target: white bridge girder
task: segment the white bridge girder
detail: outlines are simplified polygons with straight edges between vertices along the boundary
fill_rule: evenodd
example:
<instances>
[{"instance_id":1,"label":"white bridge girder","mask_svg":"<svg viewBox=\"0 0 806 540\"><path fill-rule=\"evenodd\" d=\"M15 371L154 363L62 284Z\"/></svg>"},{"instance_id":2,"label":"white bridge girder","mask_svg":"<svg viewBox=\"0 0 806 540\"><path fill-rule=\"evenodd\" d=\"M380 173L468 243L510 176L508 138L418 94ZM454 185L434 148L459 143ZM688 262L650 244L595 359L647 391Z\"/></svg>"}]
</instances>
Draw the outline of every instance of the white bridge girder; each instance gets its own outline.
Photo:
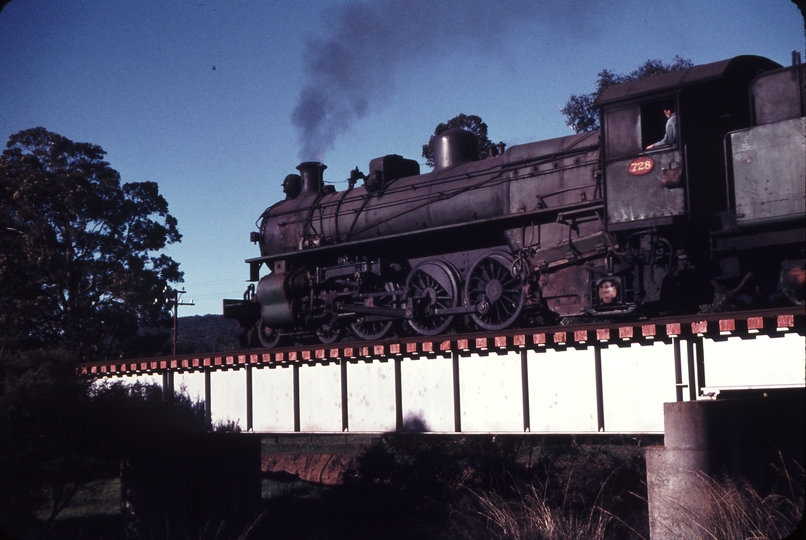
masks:
<instances>
[{"instance_id":1,"label":"white bridge girder","mask_svg":"<svg viewBox=\"0 0 806 540\"><path fill-rule=\"evenodd\" d=\"M748 339L712 339L694 335L629 343L618 340L555 348L543 347L467 352L453 350L413 355L400 354L262 364L224 360L195 370L167 370L161 375L142 373L128 374L129 380L153 379L205 401L210 422L236 421L241 429L262 432L388 432L395 431L532 433L663 433L663 403L707 398L703 394L722 388L804 386L804 337L793 331Z\"/></svg>"}]
</instances>

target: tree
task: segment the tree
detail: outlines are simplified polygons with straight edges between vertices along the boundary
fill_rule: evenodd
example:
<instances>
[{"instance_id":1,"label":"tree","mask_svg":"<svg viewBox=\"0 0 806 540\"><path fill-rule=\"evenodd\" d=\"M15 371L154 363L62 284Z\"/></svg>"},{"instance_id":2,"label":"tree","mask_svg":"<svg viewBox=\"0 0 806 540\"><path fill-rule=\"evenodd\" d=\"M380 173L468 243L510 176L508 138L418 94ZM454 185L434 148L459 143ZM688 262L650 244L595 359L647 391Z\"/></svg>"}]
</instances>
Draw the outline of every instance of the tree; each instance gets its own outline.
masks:
<instances>
[{"instance_id":1,"label":"tree","mask_svg":"<svg viewBox=\"0 0 806 540\"><path fill-rule=\"evenodd\" d=\"M11 136L0 158L0 346L14 347L60 346L71 353L78 362L124 352L128 341L134 340L139 326L153 324L171 315L165 305L153 302L170 282L183 281L178 262L156 252L181 239L175 218L168 213L168 205L154 182L128 183L121 186L120 175L103 160L105 153L100 147L87 143L77 143L38 126Z\"/></svg>"},{"instance_id":2,"label":"tree","mask_svg":"<svg viewBox=\"0 0 806 540\"><path fill-rule=\"evenodd\" d=\"M127 456L127 450L140 444L151 444L150 458L156 463L160 462L159 444L167 439L205 430L204 403L194 401L184 392L167 401L159 384L100 383L76 376L74 357L68 352L53 347L26 351L5 351L0 358L0 489L0 538L5 538L3 531L17 538L46 538L56 523L57 516L72 504L79 493L89 493L95 481L113 478L120 474L121 458Z\"/></svg>"},{"instance_id":3,"label":"tree","mask_svg":"<svg viewBox=\"0 0 806 540\"><path fill-rule=\"evenodd\" d=\"M575 133L589 132L600 128L598 107L594 106L594 103L604 90L613 85L673 71L690 68L694 66L690 60L675 56L671 64L665 64L660 60L648 60L635 70L626 75L620 75L606 69L599 72L595 92L589 94L571 95L565 106L560 110L566 118L565 124L572 128Z\"/></svg>"},{"instance_id":4,"label":"tree","mask_svg":"<svg viewBox=\"0 0 806 540\"><path fill-rule=\"evenodd\" d=\"M34 531L47 528L88 477L89 473L100 474L97 460L86 452L84 427L85 423L77 421L83 388L75 373L71 357L57 349L42 349L37 351L19 352L5 352L0 362L0 438L3 442L0 449L0 526L9 533L19 537L23 531ZM38 508L47 508L49 516L41 524L35 515Z\"/></svg>"},{"instance_id":5,"label":"tree","mask_svg":"<svg viewBox=\"0 0 806 540\"><path fill-rule=\"evenodd\" d=\"M806 0L792 0L792 4L793 2L801 14L804 24L804 33L806 38Z\"/></svg>"},{"instance_id":6,"label":"tree","mask_svg":"<svg viewBox=\"0 0 806 540\"><path fill-rule=\"evenodd\" d=\"M431 136L428 143L422 147L422 155L426 160L426 165L433 168L434 166L434 141L436 137L446 130L453 128L462 128L475 134L478 138L479 152L482 156L486 155L489 148L493 146L487 135L487 125L479 116L460 114L444 123L440 123L435 129L434 135Z\"/></svg>"}]
</instances>

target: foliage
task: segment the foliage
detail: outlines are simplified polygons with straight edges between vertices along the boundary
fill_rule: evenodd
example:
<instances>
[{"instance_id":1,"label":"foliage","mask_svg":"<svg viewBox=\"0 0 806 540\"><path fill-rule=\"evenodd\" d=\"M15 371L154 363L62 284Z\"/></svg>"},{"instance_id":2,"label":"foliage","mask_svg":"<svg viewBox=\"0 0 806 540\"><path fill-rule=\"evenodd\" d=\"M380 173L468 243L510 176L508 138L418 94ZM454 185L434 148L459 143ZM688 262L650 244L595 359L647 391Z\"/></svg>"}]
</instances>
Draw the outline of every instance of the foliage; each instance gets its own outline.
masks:
<instances>
[{"instance_id":1,"label":"foliage","mask_svg":"<svg viewBox=\"0 0 806 540\"><path fill-rule=\"evenodd\" d=\"M577 133L593 131L600 128L598 107L593 104L604 90L614 85L655 75L693 67L693 63L689 60L676 55L671 63L665 64L661 60L653 59L648 60L636 69L625 75L617 74L607 69L600 71L597 76L596 90L588 94L572 94L564 107L560 110L566 119L565 123Z\"/></svg>"},{"instance_id":2,"label":"foliage","mask_svg":"<svg viewBox=\"0 0 806 540\"><path fill-rule=\"evenodd\" d=\"M434 133L430 138L428 143L422 146L422 155L426 160L426 165L433 168L434 166L434 142L436 137L446 130L454 128L461 128L471 132L477 136L478 140L479 155L485 155L492 144L487 135L487 131L488 127L479 116L460 114L445 122L436 126Z\"/></svg>"},{"instance_id":3,"label":"foliage","mask_svg":"<svg viewBox=\"0 0 806 540\"><path fill-rule=\"evenodd\" d=\"M62 511L99 479L119 474L121 453L132 437L152 437L176 429L203 429L204 419L199 407L180 397L172 404L163 401L159 386L93 385L75 374L77 362L133 351L132 344L140 346L139 353L154 353L168 334L139 340L138 329L169 321L170 307L153 302L169 284L183 278L176 261L155 253L181 237L155 182L121 184L119 174L102 159L106 152L96 145L75 142L39 127L12 135L0 157L0 442L0 525L23 538L45 537Z\"/></svg>"},{"instance_id":4,"label":"foliage","mask_svg":"<svg viewBox=\"0 0 806 540\"><path fill-rule=\"evenodd\" d=\"M461 438L428 435L424 436L386 436L372 444L355 461L344 477L344 489L360 492L369 499L375 514L393 512L416 516L418 520L408 526L426 526L439 531L434 538L563 538L559 536L537 536L540 524L526 524L519 533L499 534L507 521L523 521L540 516L553 519L551 527L556 534L578 527L588 535L570 537L603 538L606 531L610 538L617 529L626 538L637 538L648 529L643 481L645 475L642 452L634 446L544 445L527 437L470 436Z\"/></svg>"},{"instance_id":5,"label":"foliage","mask_svg":"<svg viewBox=\"0 0 806 540\"><path fill-rule=\"evenodd\" d=\"M86 386L73 375L72 356L59 349L15 354L4 354L0 361L0 476L0 524L11 530L33 530L47 527L86 481L100 468L89 444L87 425L77 420L76 416L83 409L82 397ZM35 509L46 505L49 511L45 523L40 524L35 517Z\"/></svg>"},{"instance_id":6,"label":"foliage","mask_svg":"<svg viewBox=\"0 0 806 540\"><path fill-rule=\"evenodd\" d=\"M201 432L205 430L204 402L194 401L183 391L177 392L170 400L166 400L160 385L138 382L130 384L119 381L101 381L92 386L88 393L90 407L85 417L88 422L94 425L99 437L114 448L121 448L131 443L150 438L187 433Z\"/></svg>"},{"instance_id":7,"label":"foliage","mask_svg":"<svg viewBox=\"0 0 806 540\"><path fill-rule=\"evenodd\" d=\"M796 6L800 13L802 17L804 25L804 33L806 38L806 0L792 0L792 3Z\"/></svg>"},{"instance_id":8,"label":"foliage","mask_svg":"<svg viewBox=\"0 0 806 540\"><path fill-rule=\"evenodd\" d=\"M169 283L183 280L178 264L167 256L153 254L180 239L176 219L168 213L168 205L154 182L120 184L120 175L103 160L105 153L100 147L87 143L77 143L40 127L23 131L11 136L0 159L0 344L7 346L37 346L59 344L83 360L120 353L136 337L137 327L167 318L168 308L153 303Z\"/></svg>"},{"instance_id":9,"label":"foliage","mask_svg":"<svg viewBox=\"0 0 806 540\"><path fill-rule=\"evenodd\" d=\"M167 434L203 431L205 421L202 405L180 394L170 403L164 399L159 385L110 383L91 385L90 381L76 377L74 357L67 351L56 349L4 352L0 356L0 485L0 527L19 538L41 538L50 530L58 516L99 479L114 477L119 473L120 458L126 447L136 441L163 437Z\"/></svg>"}]
</instances>

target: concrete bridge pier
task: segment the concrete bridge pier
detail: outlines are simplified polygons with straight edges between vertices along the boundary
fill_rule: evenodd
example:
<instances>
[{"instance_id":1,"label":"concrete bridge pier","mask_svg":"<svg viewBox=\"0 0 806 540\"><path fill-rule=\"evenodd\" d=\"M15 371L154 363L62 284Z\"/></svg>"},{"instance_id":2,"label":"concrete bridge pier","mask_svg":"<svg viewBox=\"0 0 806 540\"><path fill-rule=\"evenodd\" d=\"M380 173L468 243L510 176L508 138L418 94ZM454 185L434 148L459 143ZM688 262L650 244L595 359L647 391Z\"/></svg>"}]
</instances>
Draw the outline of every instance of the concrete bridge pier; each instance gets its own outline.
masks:
<instances>
[{"instance_id":1,"label":"concrete bridge pier","mask_svg":"<svg viewBox=\"0 0 806 540\"><path fill-rule=\"evenodd\" d=\"M718 481L727 477L739 482L747 482L760 494L775 488L781 479L780 470L785 466L796 477L803 468L806 449L806 389L796 388L739 393L732 399L706 400L664 403L664 446L649 447L646 451L647 482L651 540L678 540L702 536L705 517L715 495L711 479Z\"/></svg>"},{"instance_id":2,"label":"concrete bridge pier","mask_svg":"<svg viewBox=\"0 0 806 540\"><path fill-rule=\"evenodd\" d=\"M664 403L664 446L647 447L646 456L648 501L650 517L650 540L680 539L685 537L684 530L690 522L691 513L702 506L707 500L707 494L703 488L703 474L710 474L709 444L707 408L711 402L686 402Z\"/></svg>"}]
</instances>

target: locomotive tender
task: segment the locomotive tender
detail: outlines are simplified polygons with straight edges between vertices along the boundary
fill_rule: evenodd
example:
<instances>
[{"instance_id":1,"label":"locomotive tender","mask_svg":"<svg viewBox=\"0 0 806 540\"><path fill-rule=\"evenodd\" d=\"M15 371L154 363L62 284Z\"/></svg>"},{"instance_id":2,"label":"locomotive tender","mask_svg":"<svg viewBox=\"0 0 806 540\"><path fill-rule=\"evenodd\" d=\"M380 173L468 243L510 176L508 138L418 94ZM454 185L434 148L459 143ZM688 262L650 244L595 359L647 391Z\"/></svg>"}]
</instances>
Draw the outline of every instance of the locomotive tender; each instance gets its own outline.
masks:
<instances>
[{"instance_id":1,"label":"locomotive tender","mask_svg":"<svg viewBox=\"0 0 806 540\"><path fill-rule=\"evenodd\" d=\"M266 209L250 239L260 245L260 257L248 260L252 284L242 300L224 300L224 315L238 320L250 345L276 346L283 337L333 342L350 333L364 340L380 340L394 331L433 336L454 327L498 330L521 323L538 324L574 317L612 317L664 312L691 312L720 293L722 297L757 305L779 302L803 304L806 196L806 66L795 63L787 69L763 57L745 56L616 85L599 97L602 130L504 148L503 144L487 149L488 157L480 159L476 136L464 130L449 130L436 137L434 171L420 175L418 163L393 154L370 161L368 175L352 170L349 188L340 192L323 183L323 163L303 162L283 183L286 199ZM662 138L668 121L663 111L674 110L674 142L646 148ZM263 264L271 272L260 278Z\"/></svg>"}]
</instances>

